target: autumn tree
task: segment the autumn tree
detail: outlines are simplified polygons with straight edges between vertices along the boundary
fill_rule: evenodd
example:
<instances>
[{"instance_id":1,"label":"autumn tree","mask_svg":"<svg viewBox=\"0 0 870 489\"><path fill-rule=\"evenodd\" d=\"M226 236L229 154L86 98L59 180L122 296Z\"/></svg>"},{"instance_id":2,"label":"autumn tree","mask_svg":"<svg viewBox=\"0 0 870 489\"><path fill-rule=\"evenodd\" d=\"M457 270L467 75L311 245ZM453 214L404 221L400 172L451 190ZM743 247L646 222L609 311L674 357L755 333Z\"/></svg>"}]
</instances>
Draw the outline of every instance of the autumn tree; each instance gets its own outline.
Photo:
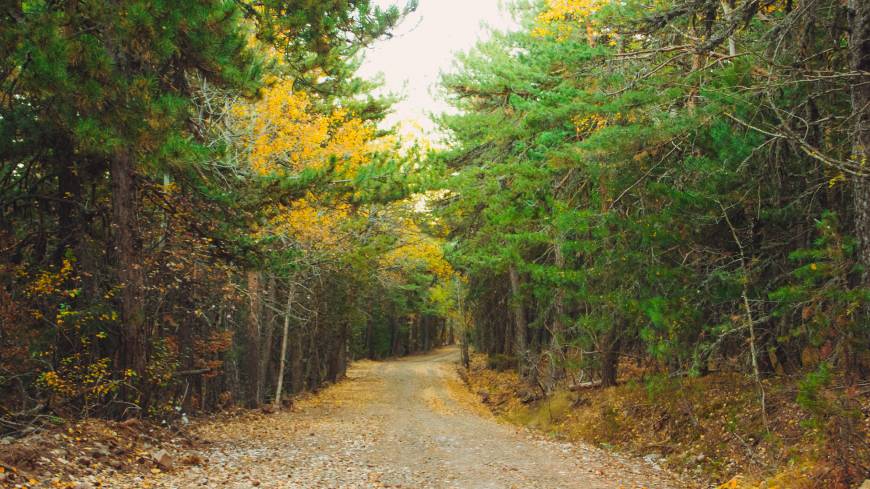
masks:
<instances>
[{"instance_id":1,"label":"autumn tree","mask_svg":"<svg viewBox=\"0 0 870 489\"><path fill-rule=\"evenodd\" d=\"M201 375L202 406L208 393L217 402L217 389L234 390L207 365L235 366L217 359L229 349L224 331L243 316L237 285L238 268L260 260L264 251L248 230L263 216L262 210L290 204L327 178L325 170L285 179L242 173L228 161L234 144L220 130L237 100L256 97L259 88L278 76L310 84L325 108L309 108L314 116L340 99L362 95L373 86L352 76L360 48L385 34L403 13L399 8L379 9L362 0L350 2L202 2L194 4L151 1L79 3L14 2L0 10L4 24L0 54L3 60L0 157L3 162L3 285L13 302L28 315L40 337L30 347L48 355L48 364L32 368L30 376L60 375L60 364L102 365L116 384L98 402L116 400L115 413L149 407L175 395L173 386L188 375ZM383 114L384 103L371 97L357 107L369 121ZM194 293L183 297L178 284L190 285ZM204 307L214 293L226 300ZM181 378L172 373L184 364L189 367ZM325 155L321 167L331 165Z\"/></svg>"}]
</instances>

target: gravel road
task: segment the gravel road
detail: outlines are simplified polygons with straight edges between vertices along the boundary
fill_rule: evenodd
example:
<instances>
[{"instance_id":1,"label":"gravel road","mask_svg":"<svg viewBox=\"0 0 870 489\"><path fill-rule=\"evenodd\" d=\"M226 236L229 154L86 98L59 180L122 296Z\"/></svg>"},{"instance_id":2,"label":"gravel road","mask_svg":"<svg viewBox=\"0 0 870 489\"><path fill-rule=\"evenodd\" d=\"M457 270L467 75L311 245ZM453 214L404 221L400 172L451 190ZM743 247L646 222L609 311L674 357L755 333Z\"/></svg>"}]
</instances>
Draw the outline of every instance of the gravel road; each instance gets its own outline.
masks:
<instances>
[{"instance_id":1,"label":"gravel road","mask_svg":"<svg viewBox=\"0 0 870 489\"><path fill-rule=\"evenodd\" d=\"M206 423L197 429L199 435L213 442L197 455L205 461L199 465L177 468L171 472L114 481L110 486L168 488L218 487L239 488L431 488L482 489L538 488L627 489L668 489L682 487L670 480L667 473L639 459L619 456L594 447L553 441L495 420L466 388L456 373L457 349L448 347L434 353L385 362L357 362L349 372L348 379L297 405L293 411Z\"/></svg>"}]
</instances>

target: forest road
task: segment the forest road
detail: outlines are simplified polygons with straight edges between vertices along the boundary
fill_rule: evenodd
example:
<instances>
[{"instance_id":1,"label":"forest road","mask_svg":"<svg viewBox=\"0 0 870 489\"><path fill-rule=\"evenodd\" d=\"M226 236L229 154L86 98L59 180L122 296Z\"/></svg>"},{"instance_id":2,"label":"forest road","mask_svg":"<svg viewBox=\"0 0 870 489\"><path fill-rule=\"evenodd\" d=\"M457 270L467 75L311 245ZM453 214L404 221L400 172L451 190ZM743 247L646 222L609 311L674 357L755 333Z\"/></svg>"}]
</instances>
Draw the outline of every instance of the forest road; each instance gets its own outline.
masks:
<instances>
[{"instance_id":1,"label":"forest road","mask_svg":"<svg viewBox=\"0 0 870 489\"><path fill-rule=\"evenodd\" d=\"M618 456L594 447L552 441L495 420L467 388L456 373L457 348L445 348L435 352L392 361L355 363L348 373L348 380L323 390L318 395L297 404L293 411L246 417L230 421L206 423L198 428L199 435L214 442L199 454L206 463L143 479L127 480L124 487L339 488L390 488L522 489L526 488L639 489L666 489L682 487L669 479L667 473L639 459Z\"/></svg>"}]
</instances>

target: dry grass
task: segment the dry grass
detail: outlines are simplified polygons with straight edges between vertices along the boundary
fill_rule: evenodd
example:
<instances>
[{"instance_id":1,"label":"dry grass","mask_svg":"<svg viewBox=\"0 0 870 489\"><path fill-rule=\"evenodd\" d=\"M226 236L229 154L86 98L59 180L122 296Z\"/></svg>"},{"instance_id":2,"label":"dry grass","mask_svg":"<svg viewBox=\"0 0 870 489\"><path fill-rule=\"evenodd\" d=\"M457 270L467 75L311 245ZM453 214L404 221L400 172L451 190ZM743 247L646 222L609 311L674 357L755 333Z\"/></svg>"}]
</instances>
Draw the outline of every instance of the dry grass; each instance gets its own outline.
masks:
<instances>
[{"instance_id":1,"label":"dry grass","mask_svg":"<svg viewBox=\"0 0 870 489\"><path fill-rule=\"evenodd\" d=\"M695 477L722 483L727 487L832 488L846 488L865 477L861 473L868 465L867 431L870 402L867 395L852 400L850 415L834 416L815 423L808 422L809 415L795 403L797 383L782 379L766 384L768 424L764 422L756 387L748 378L734 374L719 374L696 378L653 377L644 381L627 379L617 387L607 389L593 388L574 392L562 391L540 401L524 405L520 400L529 388L511 371L497 372L486 369L486 359L481 355L475 357L467 380L472 392L478 393L498 416L513 423L534 428L562 438L618 448L642 455L657 454L672 468Z\"/></svg>"}]
</instances>

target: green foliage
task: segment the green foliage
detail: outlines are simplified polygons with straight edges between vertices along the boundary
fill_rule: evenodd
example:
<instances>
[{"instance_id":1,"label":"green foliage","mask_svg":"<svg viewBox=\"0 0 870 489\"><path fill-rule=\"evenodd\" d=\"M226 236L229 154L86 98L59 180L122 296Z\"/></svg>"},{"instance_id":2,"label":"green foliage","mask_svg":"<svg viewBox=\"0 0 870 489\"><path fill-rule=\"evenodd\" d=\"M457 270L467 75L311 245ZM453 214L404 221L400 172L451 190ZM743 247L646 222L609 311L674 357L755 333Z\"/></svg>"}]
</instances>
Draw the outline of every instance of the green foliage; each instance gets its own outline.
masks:
<instances>
[{"instance_id":1,"label":"green foliage","mask_svg":"<svg viewBox=\"0 0 870 489\"><path fill-rule=\"evenodd\" d=\"M826 362L822 362L815 371L808 373L800 383L797 397L797 401L800 406L815 416L821 415L827 412L828 408L828 404L823 397L821 393L822 389L828 387L832 379L830 367Z\"/></svg>"},{"instance_id":2,"label":"green foliage","mask_svg":"<svg viewBox=\"0 0 870 489\"><path fill-rule=\"evenodd\" d=\"M459 113L440 117L441 126L449 133L450 148L438 156L444 167L445 194L438 211L453 231L448 258L470 278L479 347L491 354L513 354L513 308L522 304L534 354L583 374L603 375L612 352L651 360L656 369L700 375L734 361L749 366L747 321L752 321L762 370L778 372L815 367L819 360L835 358L837 367L856 375L867 371L867 278L857 264L857 240L848 237L855 224L841 225L835 216L849 216L847 178L827 158L849 158L851 136L832 120L852 114L840 82L809 82L798 74L806 70L847 71L843 52L829 52L836 30L798 39L784 23L779 6L726 34L729 16L709 13L709 25L699 26L694 8L667 2L655 13L642 2L549 2L543 7L532 7L521 32L497 35L459 57L456 71L443 76L442 86ZM824 25L838 26L833 2L814 13ZM513 292L502 286L510 266L519 271L521 288ZM720 58L730 35L738 55ZM748 54L774 51L773 58L762 63ZM782 127L801 127L809 143ZM771 73L789 81L770 88ZM781 67L800 59L801 67L790 71Z\"/></svg>"},{"instance_id":3,"label":"green foliage","mask_svg":"<svg viewBox=\"0 0 870 489\"><path fill-rule=\"evenodd\" d=\"M804 342L811 347L819 349L821 358L833 357L843 368L855 363L854 355L868 348L869 327L862 317L862 312L870 299L870 291L855 280L861 273L854 260L855 244L854 240L842 234L837 216L831 212L824 212L816 224L817 237L810 248L796 250L788 256L796 265L787 284L772 292L769 296L780 305L774 312L782 318L795 318L793 326L783 332L777 339L782 344Z\"/></svg>"}]
</instances>

